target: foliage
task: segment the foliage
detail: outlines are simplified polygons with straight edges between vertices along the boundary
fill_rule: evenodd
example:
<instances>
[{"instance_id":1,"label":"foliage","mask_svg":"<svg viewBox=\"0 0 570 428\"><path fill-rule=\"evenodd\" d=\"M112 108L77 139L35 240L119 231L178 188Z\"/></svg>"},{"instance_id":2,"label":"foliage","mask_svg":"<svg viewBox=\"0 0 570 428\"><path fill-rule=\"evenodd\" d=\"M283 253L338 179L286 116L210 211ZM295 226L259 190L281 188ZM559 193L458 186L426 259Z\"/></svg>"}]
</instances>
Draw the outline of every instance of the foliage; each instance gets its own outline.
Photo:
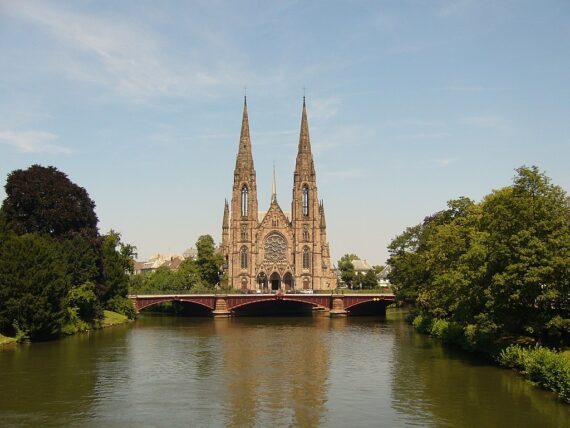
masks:
<instances>
[{"instance_id":1,"label":"foliage","mask_svg":"<svg viewBox=\"0 0 570 428\"><path fill-rule=\"evenodd\" d=\"M128 273L132 272L134 247L122 243L118 233L112 231L102 238L97 231L97 218L94 211L95 205L85 190L69 180L66 175L55 168L35 165L25 170L17 170L9 174L6 185L6 197L0 209L0 333L15 335L21 339L40 340L89 329L103 317L103 305L114 298L127 297Z\"/></svg>"},{"instance_id":2,"label":"foliage","mask_svg":"<svg viewBox=\"0 0 570 428\"><path fill-rule=\"evenodd\" d=\"M46 167L34 165L25 170L15 170L8 175L5 189L7 196L3 203L3 208L8 226L18 234L33 233L42 233L54 236L62 236L78 233L87 236L97 236L97 217L94 211L95 205L85 190L70 181L66 175L52 166Z\"/></svg>"},{"instance_id":3,"label":"foliage","mask_svg":"<svg viewBox=\"0 0 570 428\"><path fill-rule=\"evenodd\" d=\"M515 337L527 336L546 343L561 344L570 342L570 210L566 194L535 167L518 169L513 185L493 192L477 204L466 198L449 201L447 209L426 218L421 224L407 229L389 245L391 270L389 277L398 299L410 302L422 316L428 319L444 320L461 328L465 347L473 349L492 349L503 336Z\"/></svg>"},{"instance_id":4,"label":"foliage","mask_svg":"<svg viewBox=\"0 0 570 428\"><path fill-rule=\"evenodd\" d=\"M129 319L135 319L137 314L134 306L132 301L126 297L120 296L115 296L107 302L106 308L109 310L104 312L111 311L125 316Z\"/></svg>"},{"instance_id":5,"label":"foliage","mask_svg":"<svg viewBox=\"0 0 570 428\"><path fill-rule=\"evenodd\" d=\"M202 285L212 288L220 282L220 275L224 263L224 259L222 255L216 251L213 238L209 235L201 235L196 242L196 246L198 253L197 261L198 269L202 281Z\"/></svg>"},{"instance_id":6,"label":"foliage","mask_svg":"<svg viewBox=\"0 0 570 428\"><path fill-rule=\"evenodd\" d=\"M129 274L132 274L134 266L134 257L136 256L135 247L121 242L121 235L115 231L111 230L107 235L103 236L102 251L102 257L104 286L102 300L106 302L116 297L126 297L128 292L129 278Z\"/></svg>"},{"instance_id":7,"label":"foliage","mask_svg":"<svg viewBox=\"0 0 570 428\"><path fill-rule=\"evenodd\" d=\"M340 258L338 262L338 268L341 273L341 278L344 283L351 289L356 284L355 280L356 276L355 270L352 261L358 259L358 256L354 254L346 254Z\"/></svg>"},{"instance_id":8,"label":"foliage","mask_svg":"<svg viewBox=\"0 0 570 428\"><path fill-rule=\"evenodd\" d=\"M95 285L91 282L86 282L76 287L72 287L69 291L65 300L64 305L69 309L74 309L76 316L85 321L89 322L94 320L102 314L99 302L95 293Z\"/></svg>"},{"instance_id":9,"label":"foliage","mask_svg":"<svg viewBox=\"0 0 570 428\"><path fill-rule=\"evenodd\" d=\"M62 256L61 245L49 237L35 234L30 234L19 236L9 232L0 241L0 311L0 332L12 335L19 333L27 335L33 340L56 336L65 322L67 313L64 303L66 297L71 286L65 258Z\"/></svg>"},{"instance_id":10,"label":"foliage","mask_svg":"<svg viewBox=\"0 0 570 428\"><path fill-rule=\"evenodd\" d=\"M561 399L570 403L570 359L562 353L553 351L545 347L537 346L530 348L524 348L518 345L511 345L502 351L498 357L498 361L501 365L515 369L523 373L531 381L541 386L558 394Z\"/></svg>"},{"instance_id":11,"label":"foliage","mask_svg":"<svg viewBox=\"0 0 570 428\"><path fill-rule=\"evenodd\" d=\"M184 292L192 291L196 292L201 290L207 292L212 291L216 285L220 283L220 274L223 263L223 256L216 252L213 238L209 235L199 236L196 246L198 250L198 256L196 260L188 258L183 261L175 272L167 267L160 267L151 272L130 276L129 292L140 294L162 292L168 293L177 291Z\"/></svg>"}]
</instances>

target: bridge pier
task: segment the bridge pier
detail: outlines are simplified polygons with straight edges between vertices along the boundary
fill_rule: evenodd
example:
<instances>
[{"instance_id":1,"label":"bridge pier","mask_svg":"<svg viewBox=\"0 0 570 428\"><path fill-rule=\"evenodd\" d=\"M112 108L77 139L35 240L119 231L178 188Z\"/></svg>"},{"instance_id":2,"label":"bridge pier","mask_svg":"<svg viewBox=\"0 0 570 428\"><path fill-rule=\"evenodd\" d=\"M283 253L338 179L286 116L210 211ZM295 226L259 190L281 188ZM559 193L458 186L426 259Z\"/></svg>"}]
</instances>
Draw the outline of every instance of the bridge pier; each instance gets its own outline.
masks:
<instances>
[{"instance_id":1,"label":"bridge pier","mask_svg":"<svg viewBox=\"0 0 570 428\"><path fill-rule=\"evenodd\" d=\"M215 318L226 318L231 316L232 314L230 310L228 309L227 304L227 297L225 296L216 296L215 305L215 307L212 313Z\"/></svg>"},{"instance_id":2,"label":"bridge pier","mask_svg":"<svg viewBox=\"0 0 570 428\"><path fill-rule=\"evenodd\" d=\"M345 308L344 301L344 296L334 296L332 299L331 309L329 312L329 316L332 317L345 317L349 314L348 313Z\"/></svg>"}]
</instances>

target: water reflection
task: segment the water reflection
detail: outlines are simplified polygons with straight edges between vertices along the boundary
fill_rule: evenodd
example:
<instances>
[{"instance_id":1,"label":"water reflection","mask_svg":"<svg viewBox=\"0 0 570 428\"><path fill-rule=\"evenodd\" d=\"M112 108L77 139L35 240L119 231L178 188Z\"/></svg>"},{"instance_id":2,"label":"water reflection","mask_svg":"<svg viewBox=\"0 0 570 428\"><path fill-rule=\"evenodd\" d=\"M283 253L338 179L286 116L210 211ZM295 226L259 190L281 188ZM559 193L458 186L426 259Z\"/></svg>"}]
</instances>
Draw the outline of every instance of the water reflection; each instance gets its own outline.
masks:
<instances>
[{"instance_id":1,"label":"water reflection","mask_svg":"<svg viewBox=\"0 0 570 428\"><path fill-rule=\"evenodd\" d=\"M329 366L328 347L325 342L328 320L321 318L278 318L266 319L237 318L235 319L215 320L217 335L221 337L222 369L227 387L227 406L224 412L228 426L298 426L310 427L318 425L325 412L327 376Z\"/></svg>"},{"instance_id":2,"label":"water reflection","mask_svg":"<svg viewBox=\"0 0 570 428\"><path fill-rule=\"evenodd\" d=\"M521 427L570 427L570 408L554 399L550 394L536 388L511 371L495 367L487 361L457 349L444 347L438 342L416 333L397 320L392 329L396 337L396 345L394 349L393 408L411 423L428 424L437 426L462 427L510 426Z\"/></svg>"},{"instance_id":3,"label":"water reflection","mask_svg":"<svg viewBox=\"0 0 570 428\"><path fill-rule=\"evenodd\" d=\"M64 426L123 427L154 426L241 427L290 426L311 427L496 426L570 427L570 406L559 403L548 394L533 387L512 372L487 365L467 355L441 347L437 342L417 334L403 322L403 316L390 314L385 318L361 318L333 319L316 317L208 319L155 316L144 316L133 325L78 336L55 342L36 344L0 352L0 425L5 426Z\"/></svg>"}]
</instances>

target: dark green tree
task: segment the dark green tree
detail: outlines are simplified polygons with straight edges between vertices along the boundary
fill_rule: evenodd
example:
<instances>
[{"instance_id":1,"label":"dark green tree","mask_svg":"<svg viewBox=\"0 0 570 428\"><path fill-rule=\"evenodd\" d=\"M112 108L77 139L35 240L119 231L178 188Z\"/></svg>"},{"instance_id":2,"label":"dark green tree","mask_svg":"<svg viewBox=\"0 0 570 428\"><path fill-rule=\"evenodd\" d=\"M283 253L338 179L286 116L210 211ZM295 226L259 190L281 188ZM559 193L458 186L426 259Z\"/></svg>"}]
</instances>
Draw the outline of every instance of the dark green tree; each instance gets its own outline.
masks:
<instances>
[{"instance_id":1,"label":"dark green tree","mask_svg":"<svg viewBox=\"0 0 570 428\"><path fill-rule=\"evenodd\" d=\"M67 311L64 303L71 286L65 258L62 254L61 245L56 241L46 236L41 236L37 234L29 234L18 236L12 233L4 234L0 243L0 330L3 334L12 335L21 332L33 340L37 340L49 338L59 334L67 319Z\"/></svg>"},{"instance_id":2,"label":"dark green tree","mask_svg":"<svg viewBox=\"0 0 570 428\"><path fill-rule=\"evenodd\" d=\"M90 237L96 237L98 220L94 211L95 205L87 193L85 189L71 182L66 175L52 166L46 167L34 165L25 170L15 170L8 175L5 189L7 196L3 203L3 208L8 226L18 234L32 233L36 232L48 234L55 237L64 236L77 233Z\"/></svg>"}]
</instances>

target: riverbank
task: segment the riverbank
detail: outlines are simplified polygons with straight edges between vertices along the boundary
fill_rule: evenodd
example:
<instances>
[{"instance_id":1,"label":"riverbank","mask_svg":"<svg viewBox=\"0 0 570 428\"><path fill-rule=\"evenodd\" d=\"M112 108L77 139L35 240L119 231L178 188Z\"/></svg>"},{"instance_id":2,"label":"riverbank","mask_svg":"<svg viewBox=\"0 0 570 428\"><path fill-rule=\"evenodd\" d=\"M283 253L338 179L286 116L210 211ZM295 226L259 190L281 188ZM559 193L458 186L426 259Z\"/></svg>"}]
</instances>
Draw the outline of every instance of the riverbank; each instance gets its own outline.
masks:
<instances>
[{"instance_id":1,"label":"riverbank","mask_svg":"<svg viewBox=\"0 0 570 428\"><path fill-rule=\"evenodd\" d=\"M4 336L0 334L0 348L2 348L6 346L12 345L16 343L17 343L16 339L12 337L10 337Z\"/></svg>"},{"instance_id":2,"label":"riverbank","mask_svg":"<svg viewBox=\"0 0 570 428\"><path fill-rule=\"evenodd\" d=\"M419 332L440 340L445 344L459 347L468 352L484 355L490 361L499 366L512 369L540 388L554 392L561 401L570 404L570 352L557 351L537 345L531 346L521 346L516 340L503 338L498 339L491 336L473 335L465 328L455 323L440 319L431 319L421 315L416 315L411 322L414 328ZM519 342L526 342L526 338L520 338Z\"/></svg>"},{"instance_id":3,"label":"riverbank","mask_svg":"<svg viewBox=\"0 0 570 428\"><path fill-rule=\"evenodd\" d=\"M104 318L100 321L95 323L95 325L92 325L87 328L77 330L73 333L64 334L60 337L70 336L71 335L80 334L91 331L110 327L124 324L135 321L122 314L108 310L104 310ZM17 338L4 336L0 334L0 349L1 349L18 344Z\"/></svg>"}]
</instances>

